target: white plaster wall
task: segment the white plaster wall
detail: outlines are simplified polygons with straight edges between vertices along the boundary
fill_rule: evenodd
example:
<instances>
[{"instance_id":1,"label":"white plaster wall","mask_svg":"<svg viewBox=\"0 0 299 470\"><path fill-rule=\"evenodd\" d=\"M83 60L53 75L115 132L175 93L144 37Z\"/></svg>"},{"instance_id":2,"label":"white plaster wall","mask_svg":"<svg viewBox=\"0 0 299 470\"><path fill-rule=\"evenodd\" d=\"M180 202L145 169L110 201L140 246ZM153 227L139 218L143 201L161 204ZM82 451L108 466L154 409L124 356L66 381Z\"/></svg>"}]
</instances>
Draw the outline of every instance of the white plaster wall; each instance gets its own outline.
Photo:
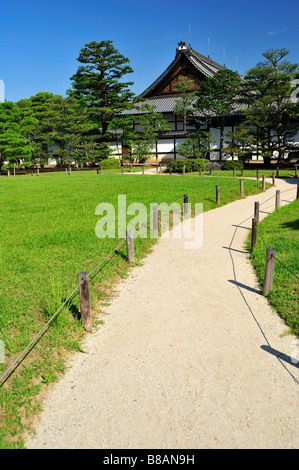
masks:
<instances>
[{"instance_id":1,"label":"white plaster wall","mask_svg":"<svg viewBox=\"0 0 299 470\"><path fill-rule=\"evenodd\" d=\"M233 128L231 126L229 127L225 127L224 130L224 147L228 146L228 143L227 145L226 141L231 142L231 139L229 139L228 135L231 131L232 133Z\"/></svg>"},{"instance_id":2,"label":"white plaster wall","mask_svg":"<svg viewBox=\"0 0 299 470\"><path fill-rule=\"evenodd\" d=\"M119 144L116 143L116 142L109 144L109 147L113 157L118 157L122 155L122 147L121 143Z\"/></svg>"},{"instance_id":3,"label":"white plaster wall","mask_svg":"<svg viewBox=\"0 0 299 470\"><path fill-rule=\"evenodd\" d=\"M164 154L171 152L173 153L174 151L174 140L172 139L161 139L157 141L157 151L159 152L166 153Z\"/></svg>"},{"instance_id":4,"label":"white plaster wall","mask_svg":"<svg viewBox=\"0 0 299 470\"><path fill-rule=\"evenodd\" d=\"M215 142L212 142L211 145L211 150L215 149L219 149L220 145L220 129L214 128L210 128L210 132L212 132L213 133L212 138L215 139Z\"/></svg>"},{"instance_id":5,"label":"white plaster wall","mask_svg":"<svg viewBox=\"0 0 299 470\"><path fill-rule=\"evenodd\" d=\"M219 151L214 151L216 150L210 152L210 160L213 161L219 161L220 156L219 155Z\"/></svg>"},{"instance_id":6,"label":"white plaster wall","mask_svg":"<svg viewBox=\"0 0 299 470\"><path fill-rule=\"evenodd\" d=\"M185 142L186 139L184 138L176 138L176 149L178 152L178 147Z\"/></svg>"}]
</instances>

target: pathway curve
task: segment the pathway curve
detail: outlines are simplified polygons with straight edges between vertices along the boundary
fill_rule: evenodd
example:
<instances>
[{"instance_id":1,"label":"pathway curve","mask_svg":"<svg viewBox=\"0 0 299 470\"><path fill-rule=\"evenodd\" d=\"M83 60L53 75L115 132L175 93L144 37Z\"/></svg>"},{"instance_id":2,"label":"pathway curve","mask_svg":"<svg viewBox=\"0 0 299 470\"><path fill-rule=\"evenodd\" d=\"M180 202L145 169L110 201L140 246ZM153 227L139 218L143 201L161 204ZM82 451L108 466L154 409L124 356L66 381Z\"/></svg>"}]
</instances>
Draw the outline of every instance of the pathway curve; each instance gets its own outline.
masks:
<instances>
[{"instance_id":1,"label":"pathway curve","mask_svg":"<svg viewBox=\"0 0 299 470\"><path fill-rule=\"evenodd\" d=\"M184 239L161 238L141 267L134 267L131 273L117 288L117 295L106 309L105 324L85 339L84 349L88 354L78 353L74 356L65 375L54 387L46 400L36 430L36 435L28 440L27 448L52 448L138 449L299 448L298 401L299 366L286 358L294 353L293 336L285 335L286 327L261 294L247 253L243 247L250 225L255 201L265 202L280 188L283 205L295 199L296 192L294 183L276 179L277 186L257 196L253 196L204 213L204 235L203 246L196 250L184 249ZM274 210L275 197L262 206L261 218Z\"/></svg>"}]
</instances>

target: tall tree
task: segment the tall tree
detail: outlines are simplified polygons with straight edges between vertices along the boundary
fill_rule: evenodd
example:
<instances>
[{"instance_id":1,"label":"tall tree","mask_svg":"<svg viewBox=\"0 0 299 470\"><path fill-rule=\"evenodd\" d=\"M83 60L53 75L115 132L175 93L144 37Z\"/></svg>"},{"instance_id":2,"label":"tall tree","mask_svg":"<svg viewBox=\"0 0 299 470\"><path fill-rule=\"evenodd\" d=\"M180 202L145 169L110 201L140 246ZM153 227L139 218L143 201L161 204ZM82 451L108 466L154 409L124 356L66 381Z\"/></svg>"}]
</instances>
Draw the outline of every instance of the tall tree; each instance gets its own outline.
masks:
<instances>
[{"instance_id":1,"label":"tall tree","mask_svg":"<svg viewBox=\"0 0 299 470\"><path fill-rule=\"evenodd\" d=\"M216 124L220 130L220 160L222 159L224 144L224 128L229 114L234 108L239 91L241 79L238 73L227 69L223 69L215 73L213 77L208 77L203 80L201 84L201 90L197 91L198 99L195 106L197 111L209 121L212 119Z\"/></svg>"},{"instance_id":2,"label":"tall tree","mask_svg":"<svg viewBox=\"0 0 299 470\"><path fill-rule=\"evenodd\" d=\"M139 106L136 106L136 109L142 112L134 122L138 124L139 130L132 135L132 156L138 159L139 162L144 162L155 153L155 146L159 133L164 132L170 129L170 126L164 118L162 113L155 112L156 107L145 103L144 103Z\"/></svg>"},{"instance_id":3,"label":"tall tree","mask_svg":"<svg viewBox=\"0 0 299 470\"><path fill-rule=\"evenodd\" d=\"M187 77L182 75L174 85L173 87L176 92L180 94L179 98L175 100L174 114L183 116L183 129L186 133L187 121L187 117L188 113L192 112L193 107L195 102L195 97L196 95L194 91L194 85L195 81Z\"/></svg>"},{"instance_id":4,"label":"tall tree","mask_svg":"<svg viewBox=\"0 0 299 470\"><path fill-rule=\"evenodd\" d=\"M246 120L247 127L251 129L252 136L256 139L258 152L262 154L265 164L269 163L275 150L278 154L278 159L282 159L286 151L292 148L292 138L295 134L297 130L296 120L299 116L299 103L290 99L293 90L292 85L298 71L298 64L293 64L283 59L288 55L290 51L285 49L271 49L266 52L263 55L266 60L258 63L255 67L247 71L241 90L241 102L246 104L247 108L244 112Z\"/></svg>"},{"instance_id":5,"label":"tall tree","mask_svg":"<svg viewBox=\"0 0 299 470\"><path fill-rule=\"evenodd\" d=\"M17 104L20 110L22 117L28 119L32 118L37 120L37 124L31 133L30 139L33 149L33 154L32 158L35 164L39 164L44 165L52 155L48 147L56 143L53 137L54 129L57 124L60 107L63 100L62 95L57 95L47 92L40 92L28 99L22 99Z\"/></svg>"},{"instance_id":6,"label":"tall tree","mask_svg":"<svg viewBox=\"0 0 299 470\"><path fill-rule=\"evenodd\" d=\"M206 159L210 150L210 144L216 140L213 137L213 133L211 132L204 131L199 128L194 132L190 133L183 143L179 145L178 150L179 154L188 158L204 158Z\"/></svg>"},{"instance_id":7,"label":"tall tree","mask_svg":"<svg viewBox=\"0 0 299 470\"><path fill-rule=\"evenodd\" d=\"M31 166L32 148L28 139L24 134L34 127L36 123L35 121L26 119L22 120L22 116L18 107L14 102L2 102L0 105L0 169L6 161L10 167L14 164L18 165L21 163L27 166Z\"/></svg>"},{"instance_id":8,"label":"tall tree","mask_svg":"<svg viewBox=\"0 0 299 470\"><path fill-rule=\"evenodd\" d=\"M122 81L124 76L133 72L132 68L128 65L129 59L120 54L118 50L114 48L112 41L91 42L87 44L81 50L77 60L81 64L75 74L71 77L72 83L72 89L68 90L68 94L80 98L88 109L89 115L97 127L101 127L102 139L106 143L109 139L109 127L116 115L128 107L130 102L134 95L129 89L133 82L126 82Z\"/></svg>"}]
</instances>

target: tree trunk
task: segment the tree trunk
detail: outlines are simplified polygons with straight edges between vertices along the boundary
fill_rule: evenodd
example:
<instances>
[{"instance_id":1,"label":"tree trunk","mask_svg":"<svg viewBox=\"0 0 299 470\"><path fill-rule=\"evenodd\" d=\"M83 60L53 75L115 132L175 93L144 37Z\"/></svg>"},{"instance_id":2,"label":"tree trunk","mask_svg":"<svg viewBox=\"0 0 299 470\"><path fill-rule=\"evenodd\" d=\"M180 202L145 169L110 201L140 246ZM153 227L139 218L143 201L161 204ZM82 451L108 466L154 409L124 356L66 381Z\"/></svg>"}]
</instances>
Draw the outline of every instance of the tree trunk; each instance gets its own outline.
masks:
<instances>
[{"instance_id":1,"label":"tree trunk","mask_svg":"<svg viewBox=\"0 0 299 470\"><path fill-rule=\"evenodd\" d=\"M185 133L186 131L186 113L184 113L183 118L183 129Z\"/></svg>"}]
</instances>

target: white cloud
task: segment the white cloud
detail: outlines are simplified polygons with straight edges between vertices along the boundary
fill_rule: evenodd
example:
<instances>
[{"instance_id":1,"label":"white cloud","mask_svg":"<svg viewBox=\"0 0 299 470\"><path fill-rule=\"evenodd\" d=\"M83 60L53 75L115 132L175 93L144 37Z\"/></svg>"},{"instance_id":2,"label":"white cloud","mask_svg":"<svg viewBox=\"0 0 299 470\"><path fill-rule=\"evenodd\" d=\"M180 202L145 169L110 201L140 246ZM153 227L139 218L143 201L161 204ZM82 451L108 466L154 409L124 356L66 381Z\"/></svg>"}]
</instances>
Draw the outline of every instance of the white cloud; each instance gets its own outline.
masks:
<instances>
[{"instance_id":1,"label":"white cloud","mask_svg":"<svg viewBox=\"0 0 299 470\"><path fill-rule=\"evenodd\" d=\"M270 36L271 36L284 33L285 29L281 29L283 30L275 31L268 31L267 35Z\"/></svg>"}]
</instances>

